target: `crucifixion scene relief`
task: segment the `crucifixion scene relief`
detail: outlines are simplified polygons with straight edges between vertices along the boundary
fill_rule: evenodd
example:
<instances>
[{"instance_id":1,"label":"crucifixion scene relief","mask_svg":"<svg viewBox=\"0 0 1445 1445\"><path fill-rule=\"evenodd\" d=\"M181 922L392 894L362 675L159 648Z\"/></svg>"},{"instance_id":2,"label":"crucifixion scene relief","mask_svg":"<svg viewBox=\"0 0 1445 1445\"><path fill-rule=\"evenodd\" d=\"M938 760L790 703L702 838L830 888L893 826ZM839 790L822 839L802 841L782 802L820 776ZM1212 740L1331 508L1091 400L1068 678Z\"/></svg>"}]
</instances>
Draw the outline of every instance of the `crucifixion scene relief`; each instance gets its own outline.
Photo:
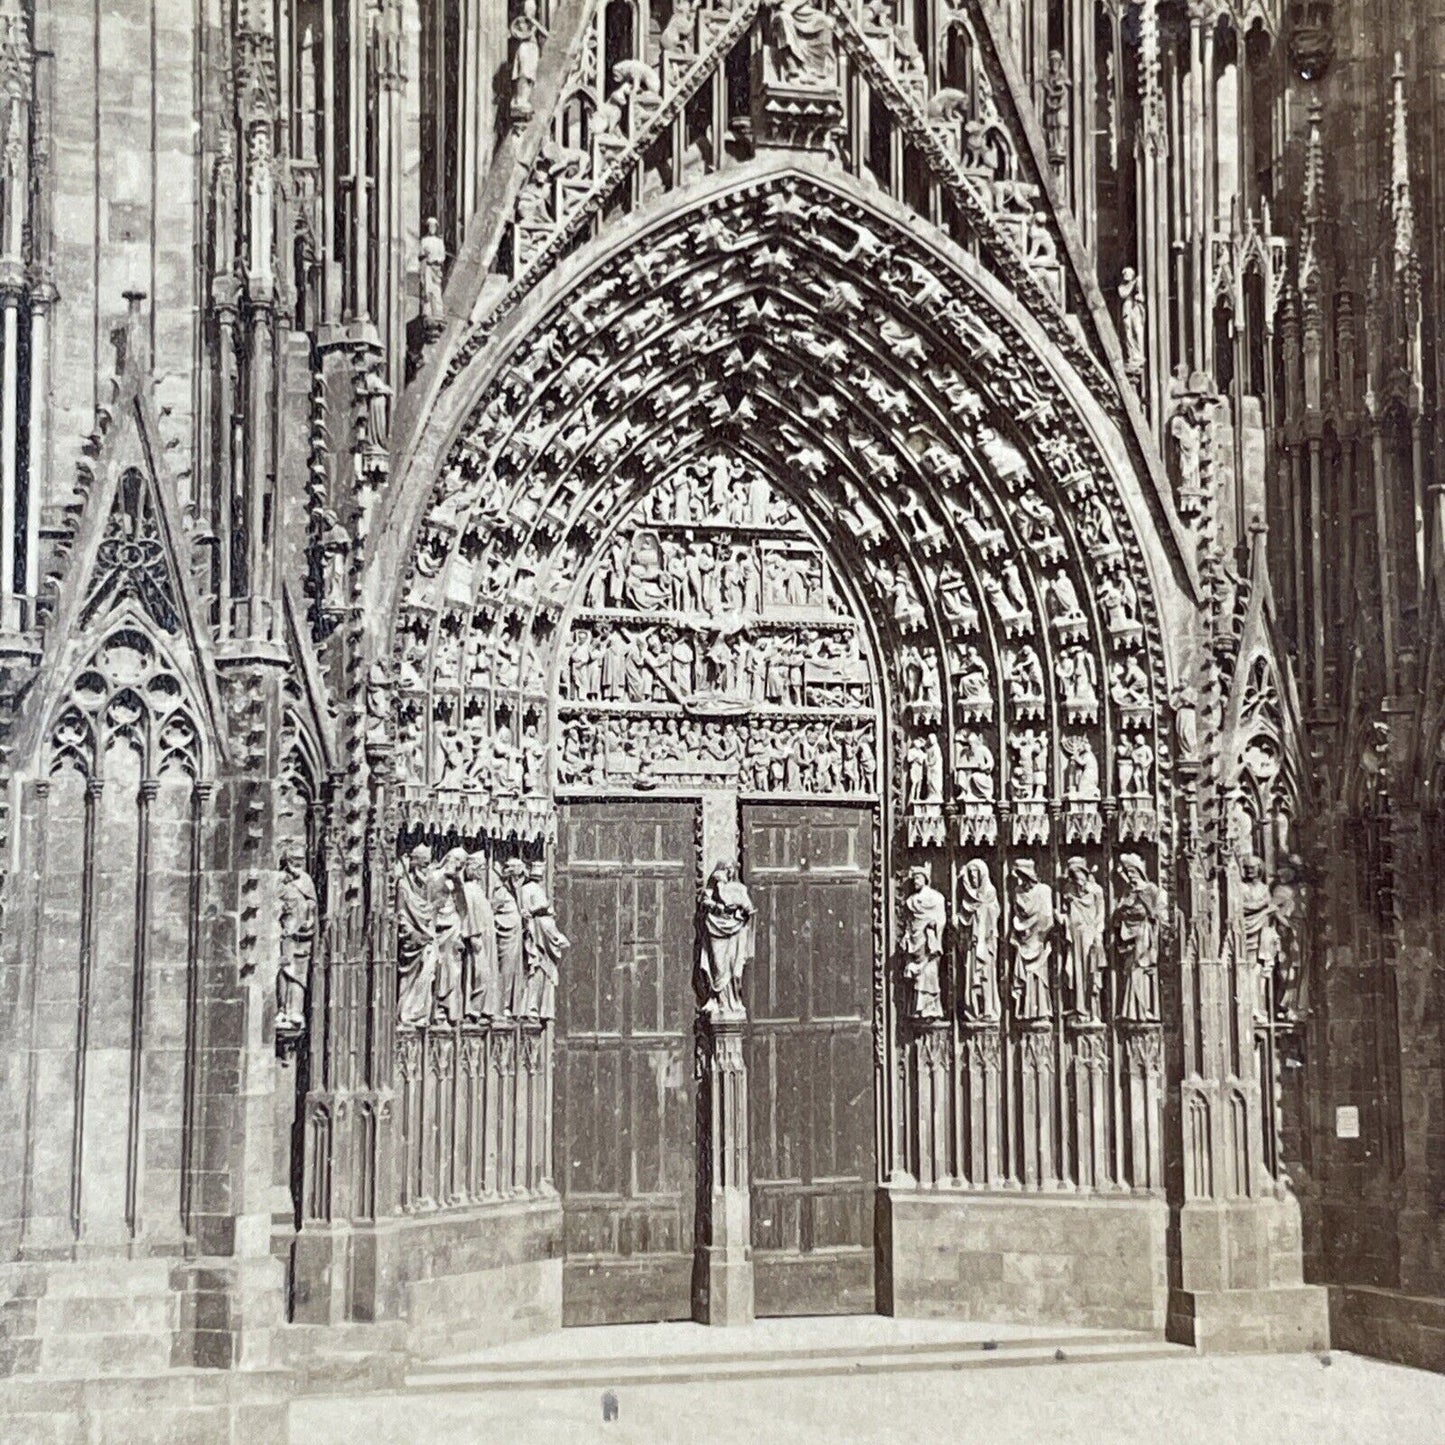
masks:
<instances>
[{"instance_id":1,"label":"crucifixion scene relief","mask_svg":"<svg viewBox=\"0 0 1445 1445\"><path fill-rule=\"evenodd\" d=\"M1445 55L1415 0L306 0L0 1L0 1019L0 1413L27 1439L128 1440L142 1399L167 1438L330 1439L327 1429L418 1430L438 1391L506 1396L509 1349L562 1388L566 1356L627 1421L641 1366L714 1325L770 1380L913 1369L973 1348L1114 1350L1124 1355L1337 1353L1441 1370L1445 895L1445 497L1439 439ZM307 1414L353 1386L378 1415Z\"/></svg>"}]
</instances>

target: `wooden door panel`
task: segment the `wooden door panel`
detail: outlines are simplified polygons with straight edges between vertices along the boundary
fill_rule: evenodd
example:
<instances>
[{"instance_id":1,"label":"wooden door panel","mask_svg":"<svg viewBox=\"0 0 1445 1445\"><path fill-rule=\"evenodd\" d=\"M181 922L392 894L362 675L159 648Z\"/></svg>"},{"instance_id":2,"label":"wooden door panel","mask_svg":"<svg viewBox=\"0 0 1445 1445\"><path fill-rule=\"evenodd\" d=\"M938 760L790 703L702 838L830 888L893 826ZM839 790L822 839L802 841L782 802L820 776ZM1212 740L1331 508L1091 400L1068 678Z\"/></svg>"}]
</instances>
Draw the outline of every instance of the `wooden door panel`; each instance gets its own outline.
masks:
<instances>
[{"instance_id":1,"label":"wooden door panel","mask_svg":"<svg viewBox=\"0 0 1445 1445\"><path fill-rule=\"evenodd\" d=\"M874 1308L874 1202L876 1191L872 1038L872 818L867 809L757 806L744 810L745 877L758 909L757 957L747 986L750 1152L756 1307L760 1315L866 1312Z\"/></svg>"},{"instance_id":2,"label":"wooden door panel","mask_svg":"<svg viewBox=\"0 0 1445 1445\"><path fill-rule=\"evenodd\" d=\"M559 918L572 941L560 984L556 1064L559 1158L556 1173L564 1205L564 1324L619 1323L689 1317L696 1179L695 1099L689 1066L692 1006L693 918L696 896L693 813L687 804L613 803L567 805L560 819L556 892Z\"/></svg>"}]
</instances>

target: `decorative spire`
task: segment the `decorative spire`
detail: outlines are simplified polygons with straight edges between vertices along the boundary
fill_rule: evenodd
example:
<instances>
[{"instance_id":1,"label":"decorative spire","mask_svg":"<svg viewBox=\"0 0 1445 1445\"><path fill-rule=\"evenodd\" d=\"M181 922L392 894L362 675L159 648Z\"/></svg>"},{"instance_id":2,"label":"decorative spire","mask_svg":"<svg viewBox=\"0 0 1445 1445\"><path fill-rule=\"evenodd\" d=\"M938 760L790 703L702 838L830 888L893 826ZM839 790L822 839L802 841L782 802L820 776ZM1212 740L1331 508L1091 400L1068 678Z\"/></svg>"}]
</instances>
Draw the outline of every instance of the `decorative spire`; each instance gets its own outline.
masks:
<instances>
[{"instance_id":1,"label":"decorative spire","mask_svg":"<svg viewBox=\"0 0 1445 1445\"><path fill-rule=\"evenodd\" d=\"M1304 164L1303 203L1298 280L1303 326L1307 335L1319 335L1323 314L1319 252L1319 228L1322 214L1323 162L1321 122L1323 106L1317 96L1309 104Z\"/></svg>"},{"instance_id":2,"label":"decorative spire","mask_svg":"<svg viewBox=\"0 0 1445 1445\"><path fill-rule=\"evenodd\" d=\"M1157 6L1157 0L1143 0L1140 10L1139 86L1142 136L1145 144L1152 154L1163 155L1167 145L1167 130L1165 104L1161 81L1160 42Z\"/></svg>"},{"instance_id":3,"label":"decorative spire","mask_svg":"<svg viewBox=\"0 0 1445 1445\"><path fill-rule=\"evenodd\" d=\"M1416 265L1413 202L1410 183L1405 76L1402 55L1396 52L1393 79L1391 142L1391 179L1390 206L1393 229L1394 260L1397 273L1403 276Z\"/></svg>"}]
</instances>

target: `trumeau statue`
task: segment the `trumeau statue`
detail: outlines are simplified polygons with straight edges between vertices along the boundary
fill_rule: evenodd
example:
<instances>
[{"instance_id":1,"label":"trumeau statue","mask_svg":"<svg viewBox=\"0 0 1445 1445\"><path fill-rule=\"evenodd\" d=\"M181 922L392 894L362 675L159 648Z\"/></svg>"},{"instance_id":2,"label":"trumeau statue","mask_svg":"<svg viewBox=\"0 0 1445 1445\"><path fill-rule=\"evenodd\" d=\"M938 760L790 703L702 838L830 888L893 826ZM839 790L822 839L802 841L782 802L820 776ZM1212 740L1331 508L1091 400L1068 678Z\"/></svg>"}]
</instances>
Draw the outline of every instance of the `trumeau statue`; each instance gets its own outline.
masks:
<instances>
[{"instance_id":1,"label":"trumeau statue","mask_svg":"<svg viewBox=\"0 0 1445 1445\"><path fill-rule=\"evenodd\" d=\"M1159 1018L1158 956L1162 923L1162 895L1160 889L1148 879L1146 865L1139 855L1127 852L1118 859L1119 893L1112 920L1117 964L1122 974L1122 986L1117 1016L1129 1022L1157 1022Z\"/></svg>"},{"instance_id":2,"label":"trumeau statue","mask_svg":"<svg viewBox=\"0 0 1445 1445\"><path fill-rule=\"evenodd\" d=\"M998 977L1001 905L986 862L976 858L965 862L960 874L958 893L958 919L960 974L960 1005L967 1022L996 1023L1002 1014Z\"/></svg>"},{"instance_id":3,"label":"trumeau statue","mask_svg":"<svg viewBox=\"0 0 1445 1445\"><path fill-rule=\"evenodd\" d=\"M1017 857L1012 863L1013 884L1010 923L1010 979L1016 1017L1027 1023L1052 1019L1051 972L1055 911L1053 890L1039 878L1033 860Z\"/></svg>"},{"instance_id":4,"label":"trumeau statue","mask_svg":"<svg viewBox=\"0 0 1445 1445\"><path fill-rule=\"evenodd\" d=\"M276 982L277 1009L276 1026L278 1032L298 1032L306 1027L306 1008L318 921L317 895L314 883L306 870L304 853L297 846L285 850L281 855L280 914L280 956Z\"/></svg>"},{"instance_id":5,"label":"trumeau statue","mask_svg":"<svg viewBox=\"0 0 1445 1445\"><path fill-rule=\"evenodd\" d=\"M930 885L928 868L915 865L908 870L906 891L901 904L903 919L902 942L903 962L902 977L911 990L908 1011L913 1021L924 1022L943 1019L940 970L947 919L946 902L943 894Z\"/></svg>"},{"instance_id":6,"label":"trumeau statue","mask_svg":"<svg viewBox=\"0 0 1445 1445\"><path fill-rule=\"evenodd\" d=\"M707 996L703 1004L704 1015L713 1021L738 1021L746 1016L740 989L744 973L753 956L754 906L746 886L739 880L733 864L720 862L711 873L699 909L699 968Z\"/></svg>"}]
</instances>

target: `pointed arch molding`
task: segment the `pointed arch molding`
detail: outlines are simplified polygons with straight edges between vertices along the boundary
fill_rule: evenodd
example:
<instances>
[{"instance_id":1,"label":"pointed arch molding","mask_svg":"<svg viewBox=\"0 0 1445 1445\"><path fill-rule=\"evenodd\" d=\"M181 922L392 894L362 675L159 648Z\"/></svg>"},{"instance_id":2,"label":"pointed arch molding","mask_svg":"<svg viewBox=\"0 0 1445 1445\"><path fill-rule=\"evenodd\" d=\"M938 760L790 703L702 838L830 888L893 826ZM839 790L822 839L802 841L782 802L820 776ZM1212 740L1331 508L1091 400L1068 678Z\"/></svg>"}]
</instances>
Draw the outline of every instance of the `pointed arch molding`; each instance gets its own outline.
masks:
<instances>
[{"instance_id":1,"label":"pointed arch molding","mask_svg":"<svg viewBox=\"0 0 1445 1445\"><path fill-rule=\"evenodd\" d=\"M731 173L658 217L639 217L570 259L505 321L444 397L419 448L376 519L363 590L371 656L396 668L399 778L436 790L439 752L481 709L512 751L527 737L536 755L516 762L518 776L543 778L557 648L589 567L632 507L682 459L721 445L755 464L809 516L880 637L887 716L909 716L898 659L920 649L949 700L959 696L965 673L988 673L996 773L988 785L999 802L1069 809L1070 762L1089 750L1104 787L1080 813L1117 803L1119 841L1156 836L1167 851L1169 762L1162 716L1196 630L1195 583L1169 512L1142 478L1117 427L1018 299L929 227L834 169L814 170L789 157ZM969 743L967 708L943 726L943 752L956 759ZM1062 677L1088 672L1096 703L1066 697ZM1049 679L1048 697L1027 703L1027 672ZM897 735L883 764L898 776L908 738ZM1130 789L1152 776L1147 804ZM1098 837L1084 821L1069 838Z\"/></svg>"},{"instance_id":2,"label":"pointed arch molding","mask_svg":"<svg viewBox=\"0 0 1445 1445\"><path fill-rule=\"evenodd\" d=\"M771 240L808 248L809 217L786 206L769 206L767 198L801 192L815 215L852 216L869 228L881 251L866 243L855 258L812 256L856 284L869 281L896 250L933 279L916 282L910 293L884 296L881 303L913 321L914 329L944 338L943 350L962 348L988 396L988 375L997 366L953 320L961 310L973 313L998 337L1011 367L1024 372L1052 403L1065 431L1080 445L1088 470L1126 512L1170 638L1190 636L1200 588L1194 550L1170 500L1081 376L1021 302L977 260L914 213L825 162L794 154L765 158L701 181L687 192L660 196L626 220L609 223L605 235L559 263L501 323L460 372L438 392L392 483L373 532L362 592L373 655L387 654L426 513L455 447L484 410L486 393L516 364L544 332L568 331L565 351L595 350L607 325L657 296L681 292L691 272L724 258L721 253L680 258L676 242L716 212L742 217L739 252L758 250ZM656 321L655 336L681 328L698 303L676 295L668 317ZM631 265L632 258L670 252L652 274ZM1024 450L1053 434L1040 422ZM622 273L607 298L599 294L613 272ZM548 379L539 372L531 381L539 387ZM758 271L759 289L772 279Z\"/></svg>"}]
</instances>

